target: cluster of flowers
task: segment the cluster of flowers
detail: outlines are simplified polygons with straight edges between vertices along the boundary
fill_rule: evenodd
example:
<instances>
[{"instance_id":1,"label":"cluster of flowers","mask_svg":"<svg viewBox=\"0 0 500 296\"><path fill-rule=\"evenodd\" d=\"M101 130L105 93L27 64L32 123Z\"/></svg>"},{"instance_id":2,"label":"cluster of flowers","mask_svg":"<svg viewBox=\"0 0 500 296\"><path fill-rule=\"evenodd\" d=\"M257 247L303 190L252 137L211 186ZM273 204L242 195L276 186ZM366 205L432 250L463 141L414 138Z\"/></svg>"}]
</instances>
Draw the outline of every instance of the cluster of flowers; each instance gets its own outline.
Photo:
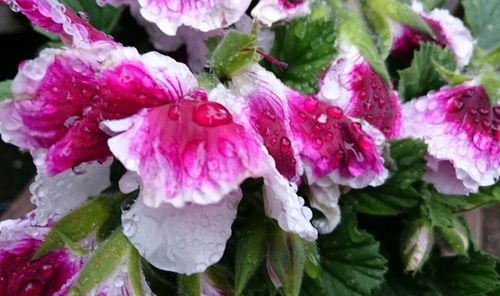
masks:
<instances>
[{"instance_id":1,"label":"cluster of flowers","mask_svg":"<svg viewBox=\"0 0 500 296\"><path fill-rule=\"evenodd\" d=\"M319 92L306 96L287 86L256 62L251 62L229 77L227 83L204 89L187 66L157 52L141 54L134 48L123 46L90 25L87 20L56 0L2 0L14 10L23 13L36 25L60 36L67 47L43 50L37 58L22 63L12 85L13 98L0 102L0 132L2 139L30 152L39 172L31 189L36 207L29 220L4 221L0 225L0 295L63 295L68 291L87 259L64 249L50 253L35 261L30 261L53 223L88 199L109 187L110 166L114 158L127 168L118 185L124 194L139 190L139 197L122 216L123 233L146 260L159 269L188 274L203 272L222 257L242 195L240 185L248 178L262 178L265 211L285 231L296 233L305 240L314 241L319 233L330 233L340 221L339 187L359 188L382 185L388 176L382 155L386 140L405 137L422 138L428 146L426 180L444 194L468 194L495 183L500 174L499 139L500 106L491 106L485 87L474 80L433 92L402 105L390 82L378 73L355 45L341 35L336 44L339 53L318 81ZM150 22L148 31L169 39L181 38L201 43L190 38L206 34L220 34L221 29L240 22L251 1L222 0L204 1L174 0L98 0L98 4L129 5L143 24ZM412 7L433 30L435 38L407 26L391 22L394 40L391 51L394 56L408 58L422 41L433 41L452 50L460 67L468 64L473 52L473 38L460 21L443 9L425 13L417 2ZM309 13L309 1L261 0L251 12L256 21L267 25ZM129 295L127 280L118 286L104 284L94 292L99 295ZM310 188L309 205L324 213L324 219L312 220L312 212L296 189L303 184ZM202 286L205 295L218 295L205 277ZM190 59L204 61L204 49L190 51Z\"/></svg>"}]
</instances>

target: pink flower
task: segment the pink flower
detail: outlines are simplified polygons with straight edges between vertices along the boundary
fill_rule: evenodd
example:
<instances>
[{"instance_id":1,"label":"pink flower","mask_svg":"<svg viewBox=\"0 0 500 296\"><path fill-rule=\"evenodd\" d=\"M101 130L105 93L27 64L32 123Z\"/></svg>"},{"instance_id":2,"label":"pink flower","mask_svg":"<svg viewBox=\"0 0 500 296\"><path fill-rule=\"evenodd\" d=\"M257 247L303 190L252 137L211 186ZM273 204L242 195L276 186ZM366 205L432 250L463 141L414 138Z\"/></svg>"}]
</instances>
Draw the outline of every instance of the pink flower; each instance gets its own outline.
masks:
<instances>
[{"instance_id":1,"label":"pink flower","mask_svg":"<svg viewBox=\"0 0 500 296\"><path fill-rule=\"evenodd\" d=\"M50 228L39 226L31 226L28 219L8 220L0 222L0 295L49 296L66 295L69 289L76 279L80 269L84 266L84 261L81 257L74 255L66 249L62 249L51 252L34 261L31 260Z\"/></svg>"},{"instance_id":2,"label":"pink flower","mask_svg":"<svg viewBox=\"0 0 500 296\"><path fill-rule=\"evenodd\" d=\"M460 67L467 65L472 57L474 45L472 36L469 30L466 28L461 20L451 15L448 10L442 9L434 9L429 13L425 12L421 3L413 0L412 9L420 15L429 26L435 35L435 39L425 33L419 32L407 26L391 22L394 38L391 54L405 62L409 62L413 55L413 51L419 47L422 42L432 41L442 46L447 46L454 54Z\"/></svg>"},{"instance_id":3,"label":"pink flower","mask_svg":"<svg viewBox=\"0 0 500 296\"><path fill-rule=\"evenodd\" d=\"M450 88L446 87L405 104L403 109L405 130L406 136L421 138L428 144L427 164L428 168L424 179L434 185L439 192L446 194L467 194L477 192L479 187L491 185L498 181L500 170L500 153L499 144L500 134L498 130L500 119L500 106L491 106L484 87L473 82L467 82Z\"/></svg>"},{"instance_id":4,"label":"pink flower","mask_svg":"<svg viewBox=\"0 0 500 296\"><path fill-rule=\"evenodd\" d=\"M308 0L261 0L255 7L251 12L252 16L260 21L265 25L270 26L274 23L279 21L288 20L297 17L306 15L310 12Z\"/></svg>"},{"instance_id":5,"label":"pink flower","mask_svg":"<svg viewBox=\"0 0 500 296\"><path fill-rule=\"evenodd\" d=\"M57 0L3 0L15 11L19 11L29 18L32 23L42 28L60 36L65 43L72 44L76 44L89 43L101 40L111 42L106 34L92 27L88 22L66 6L61 3Z\"/></svg>"}]
</instances>

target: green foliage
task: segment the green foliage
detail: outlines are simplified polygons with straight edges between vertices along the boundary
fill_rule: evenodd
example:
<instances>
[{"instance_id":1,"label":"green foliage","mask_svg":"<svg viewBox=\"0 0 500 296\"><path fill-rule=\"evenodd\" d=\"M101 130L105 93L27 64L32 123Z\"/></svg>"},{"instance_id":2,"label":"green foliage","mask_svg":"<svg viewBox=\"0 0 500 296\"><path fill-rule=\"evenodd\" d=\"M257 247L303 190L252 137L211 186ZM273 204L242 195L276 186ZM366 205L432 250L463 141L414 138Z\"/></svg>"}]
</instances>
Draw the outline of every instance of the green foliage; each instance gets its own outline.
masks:
<instances>
[{"instance_id":1,"label":"green foliage","mask_svg":"<svg viewBox=\"0 0 500 296\"><path fill-rule=\"evenodd\" d=\"M235 30L230 30L214 50L211 59L211 65L214 72L220 79L225 79L241 70L252 61L254 61L257 47L256 35L245 34Z\"/></svg>"},{"instance_id":2,"label":"green foliage","mask_svg":"<svg viewBox=\"0 0 500 296\"><path fill-rule=\"evenodd\" d=\"M142 275L141 257L136 249L132 247L130 251L129 261L128 266L128 277L130 286L133 292L134 296L145 296L145 288L143 284Z\"/></svg>"},{"instance_id":3,"label":"green foliage","mask_svg":"<svg viewBox=\"0 0 500 296\"><path fill-rule=\"evenodd\" d=\"M376 10L369 5L363 5L364 14L367 20L371 26L375 34L376 38L376 44L383 58L386 58L390 53L393 41L393 36L389 21L382 13Z\"/></svg>"},{"instance_id":4,"label":"green foliage","mask_svg":"<svg viewBox=\"0 0 500 296\"><path fill-rule=\"evenodd\" d=\"M200 279L198 274L188 275L179 274L178 276L177 274L177 291L179 296L197 296L201 295L201 292Z\"/></svg>"},{"instance_id":5,"label":"green foliage","mask_svg":"<svg viewBox=\"0 0 500 296\"><path fill-rule=\"evenodd\" d=\"M367 214L374 215L389 216L401 214L417 206L420 199L420 193L411 185L420 180L425 170L426 163L423 157L428 147L421 141L411 139L391 140L390 153L391 159L394 163L395 169L387 180L383 185L375 187L369 187L362 189L352 190L342 198L347 199L353 204L356 211Z\"/></svg>"},{"instance_id":6,"label":"green foliage","mask_svg":"<svg viewBox=\"0 0 500 296\"><path fill-rule=\"evenodd\" d=\"M303 291L304 295L327 295L346 296L369 295L379 286L384 282L384 275L387 270L387 260L379 253L379 244L372 235L358 228L355 214L347 208L343 208L343 219L340 225L330 234L319 237L318 246L321 256L321 276L319 280L307 280L304 284Z\"/></svg>"},{"instance_id":7,"label":"green foliage","mask_svg":"<svg viewBox=\"0 0 500 296\"><path fill-rule=\"evenodd\" d=\"M93 233L95 233L98 241L103 239L119 224L120 216L120 203L123 195L117 195L115 196L104 196L93 199L81 207L72 211L56 223L51 229L34 257L36 259L50 252L65 246L79 253L86 252L78 246L78 242L83 240Z\"/></svg>"},{"instance_id":8,"label":"green foliage","mask_svg":"<svg viewBox=\"0 0 500 296\"><path fill-rule=\"evenodd\" d=\"M465 19L469 27L477 41L477 45L483 50L488 52L495 49L500 46L500 22L498 21L500 18L500 5L498 5L498 1L484 0L462 0L461 2L465 11Z\"/></svg>"},{"instance_id":9,"label":"green foliage","mask_svg":"<svg viewBox=\"0 0 500 296\"><path fill-rule=\"evenodd\" d=\"M0 82L0 100L5 99L11 98L12 96L11 90L12 80L7 80Z\"/></svg>"},{"instance_id":10,"label":"green foliage","mask_svg":"<svg viewBox=\"0 0 500 296\"><path fill-rule=\"evenodd\" d=\"M480 74L480 81L482 85L483 85L485 89L489 99L492 106L496 106L498 101L500 98L500 73L496 72L485 72Z\"/></svg>"},{"instance_id":11,"label":"green foliage","mask_svg":"<svg viewBox=\"0 0 500 296\"><path fill-rule=\"evenodd\" d=\"M96 1L80 0L62 0L61 2L67 5L76 13L81 12L87 13L90 18L91 25L100 30L106 33L111 33L120 18L123 8L116 8L109 5L103 6L99 6Z\"/></svg>"},{"instance_id":12,"label":"green foliage","mask_svg":"<svg viewBox=\"0 0 500 296\"><path fill-rule=\"evenodd\" d=\"M76 282L67 295L73 296L88 295L91 290L95 288L108 277L116 271L119 267L128 257L133 247L121 231L121 229L117 229L93 254L80 273Z\"/></svg>"},{"instance_id":13,"label":"green foliage","mask_svg":"<svg viewBox=\"0 0 500 296\"><path fill-rule=\"evenodd\" d=\"M275 74L279 78L287 85L306 94L311 94L316 92L319 78L336 54L336 50L334 44L336 37L335 25L334 21L322 18L318 19L314 19L309 17L294 20L287 25L278 25L273 27L275 34L275 40L271 55L277 59L288 64L287 69L282 69L268 63L266 64Z\"/></svg>"},{"instance_id":14,"label":"green foliage","mask_svg":"<svg viewBox=\"0 0 500 296\"><path fill-rule=\"evenodd\" d=\"M400 80L399 81L398 90L402 99L406 101L425 94L430 90L436 89L446 84L446 82L435 68L432 61L441 65L447 69L455 69L456 65L455 59L452 53L449 49L440 47L441 46L431 43L423 43L418 51L416 51L410 67L403 70L399 71Z\"/></svg>"}]
</instances>

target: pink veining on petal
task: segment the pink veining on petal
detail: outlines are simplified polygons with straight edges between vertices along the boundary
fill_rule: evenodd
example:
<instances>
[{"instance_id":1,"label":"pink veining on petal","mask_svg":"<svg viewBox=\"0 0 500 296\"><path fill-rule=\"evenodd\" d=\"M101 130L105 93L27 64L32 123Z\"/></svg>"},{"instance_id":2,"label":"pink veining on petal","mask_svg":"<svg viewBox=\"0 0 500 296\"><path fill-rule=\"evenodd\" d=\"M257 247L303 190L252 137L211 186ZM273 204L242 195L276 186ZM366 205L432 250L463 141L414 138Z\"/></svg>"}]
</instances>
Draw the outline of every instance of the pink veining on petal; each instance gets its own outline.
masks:
<instances>
[{"instance_id":1,"label":"pink veining on petal","mask_svg":"<svg viewBox=\"0 0 500 296\"><path fill-rule=\"evenodd\" d=\"M171 203L176 206L181 206L187 203L208 204L218 202L226 194L237 188L242 181L248 177L260 175L264 155L259 144L247 134L243 127L234 123L228 110L219 103L188 100L183 100L179 102L145 110L138 114L122 121L125 126L133 126L109 140L109 145L114 154L129 170L137 172L142 179L144 199L147 205L156 206L163 202ZM109 128L120 126L120 121L107 124Z\"/></svg>"},{"instance_id":2,"label":"pink veining on petal","mask_svg":"<svg viewBox=\"0 0 500 296\"><path fill-rule=\"evenodd\" d=\"M500 107L490 105L488 97L483 87L472 83L465 83L451 88L444 88L435 93L407 103L404 108L405 124L405 132L407 136L423 138L428 145L429 158L434 161L428 164L429 172L425 177L427 181L433 183L440 192L447 194L452 194L458 190L464 193L476 192L479 186L485 186L494 184L500 175L500 153L499 137ZM449 164L444 162L450 162L455 171L455 176L463 185L463 189L451 188L442 182L439 171L450 170Z\"/></svg>"},{"instance_id":3,"label":"pink veining on petal","mask_svg":"<svg viewBox=\"0 0 500 296\"><path fill-rule=\"evenodd\" d=\"M65 40L72 42L84 42L89 43L100 40L112 42L107 35L91 26L86 19L81 17L69 8L56 0L9 0L17 9L27 17L36 25L44 29L61 36Z\"/></svg>"},{"instance_id":4,"label":"pink veining on petal","mask_svg":"<svg viewBox=\"0 0 500 296\"><path fill-rule=\"evenodd\" d=\"M297 92L289 90L288 95L292 128L295 136L299 143L301 156L307 160L312 168L313 176L320 178L337 169L344 177L357 177L369 171L381 172L383 168L379 158L377 150L372 138L362 130L359 123L354 122L344 115L343 111L338 107L330 105L311 96L304 96Z\"/></svg>"},{"instance_id":5,"label":"pink veining on petal","mask_svg":"<svg viewBox=\"0 0 500 296\"><path fill-rule=\"evenodd\" d=\"M368 63L363 63L355 66L351 74L350 86L352 90L351 107L348 113L351 116L363 119L381 131L388 138L399 137L401 128L401 108L399 99L396 93L382 79L371 67Z\"/></svg>"}]
</instances>

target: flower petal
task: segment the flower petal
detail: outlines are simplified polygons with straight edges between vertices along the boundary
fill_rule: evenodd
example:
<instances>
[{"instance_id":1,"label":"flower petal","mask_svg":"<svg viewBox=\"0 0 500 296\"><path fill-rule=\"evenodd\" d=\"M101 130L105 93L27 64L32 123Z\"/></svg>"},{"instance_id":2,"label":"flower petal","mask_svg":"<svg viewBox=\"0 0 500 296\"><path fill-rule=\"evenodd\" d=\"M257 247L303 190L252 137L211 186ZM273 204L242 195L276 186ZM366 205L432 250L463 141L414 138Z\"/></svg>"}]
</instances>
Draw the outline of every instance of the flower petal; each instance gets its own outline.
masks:
<instances>
[{"instance_id":1,"label":"flower petal","mask_svg":"<svg viewBox=\"0 0 500 296\"><path fill-rule=\"evenodd\" d=\"M129 212L124 213L122 217L124 232L139 251L141 255L158 268L179 273L189 274L202 272L209 266L219 261L223 254L226 242L231 235L231 225L236 216L238 202L241 198L241 191L237 190L225 196L219 203L208 205L188 204L181 208L177 208L169 204L163 203L157 208L147 207L141 195Z\"/></svg>"},{"instance_id":2,"label":"flower petal","mask_svg":"<svg viewBox=\"0 0 500 296\"><path fill-rule=\"evenodd\" d=\"M68 7L56 0L8 0L10 6L24 14L27 17L36 25L62 37L63 41L68 39L70 44L75 44L90 43L101 40L108 42L113 43L107 35L91 26L88 22L80 17Z\"/></svg>"},{"instance_id":3,"label":"flower petal","mask_svg":"<svg viewBox=\"0 0 500 296\"><path fill-rule=\"evenodd\" d=\"M331 103L342 108L346 114L352 117L363 119L375 127L382 131L387 138L399 137L401 134L401 108L398 93L378 75L355 47L346 43L342 43L340 47L340 54L326 72L320 82L320 90L317 96L323 99L331 100Z\"/></svg>"},{"instance_id":4,"label":"flower petal","mask_svg":"<svg viewBox=\"0 0 500 296\"><path fill-rule=\"evenodd\" d=\"M143 184L142 191L146 205L157 207L163 202L170 203L180 208L187 203L208 204L219 202L226 194L238 188L239 184L246 178L261 175L264 170L262 160L265 156L259 144L246 133L242 126L235 124L229 111L223 106L214 102L185 100L177 103L144 110L131 117L117 122L105 123L107 127L115 132L126 131L108 140L112 152L125 166L128 170L138 173Z\"/></svg>"},{"instance_id":5,"label":"flower petal","mask_svg":"<svg viewBox=\"0 0 500 296\"><path fill-rule=\"evenodd\" d=\"M110 160L103 164L95 163L81 164L73 170L68 170L56 176L51 176L47 174L43 165L38 166L38 173L33 184L29 187L32 194L31 200L37 207L34 212L34 221L36 225L45 225L49 218L61 216L78 207L90 197L99 195L105 189L110 186L110 166L112 161Z\"/></svg>"},{"instance_id":6,"label":"flower petal","mask_svg":"<svg viewBox=\"0 0 500 296\"><path fill-rule=\"evenodd\" d=\"M219 0L195 2L188 0L136 0L140 8L140 12L146 20L155 24L167 35L176 35L177 29L183 25L205 32L226 27L236 22L245 12L251 1L249 0ZM126 1L116 0L99 0L99 4L120 4Z\"/></svg>"},{"instance_id":7,"label":"flower petal","mask_svg":"<svg viewBox=\"0 0 500 296\"><path fill-rule=\"evenodd\" d=\"M265 25L270 26L274 23L279 21L288 20L297 17L306 15L310 12L308 0L298 0L293 1L287 0L260 0L251 13L252 16L257 19Z\"/></svg>"},{"instance_id":8,"label":"flower petal","mask_svg":"<svg viewBox=\"0 0 500 296\"><path fill-rule=\"evenodd\" d=\"M500 106L491 107L487 94L482 86L471 83L465 83L451 88L443 88L437 92L406 103L403 109L406 136L424 139L428 146L429 160L429 169L424 178L433 184L441 193L448 194L477 192L479 186L493 185L498 179L500 172L500 154L498 125L500 121ZM444 183L444 178L454 178L463 184L461 187L452 187ZM447 162L453 164L454 174L450 174L450 166Z\"/></svg>"},{"instance_id":9,"label":"flower petal","mask_svg":"<svg viewBox=\"0 0 500 296\"><path fill-rule=\"evenodd\" d=\"M268 152L274 159L278 171L289 180L295 181L300 170L300 165L297 150L292 141L292 134L288 114L288 106L284 86L271 72L267 71L259 65L248 65L246 69L233 76L231 88L239 94L242 98L242 111L235 114L248 117L246 119L260 137Z\"/></svg>"},{"instance_id":10,"label":"flower petal","mask_svg":"<svg viewBox=\"0 0 500 296\"><path fill-rule=\"evenodd\" d=\"M334 182L327 176L320 179L310 186L311 194L311 206L316 209L322 212L324 216L324 218L313 220L314 226L318 229L319 233L324 234L332 232L340 222L341 216L340 208L338 202L340 196L339 185Z\"/></svg>"}]
</instances>

